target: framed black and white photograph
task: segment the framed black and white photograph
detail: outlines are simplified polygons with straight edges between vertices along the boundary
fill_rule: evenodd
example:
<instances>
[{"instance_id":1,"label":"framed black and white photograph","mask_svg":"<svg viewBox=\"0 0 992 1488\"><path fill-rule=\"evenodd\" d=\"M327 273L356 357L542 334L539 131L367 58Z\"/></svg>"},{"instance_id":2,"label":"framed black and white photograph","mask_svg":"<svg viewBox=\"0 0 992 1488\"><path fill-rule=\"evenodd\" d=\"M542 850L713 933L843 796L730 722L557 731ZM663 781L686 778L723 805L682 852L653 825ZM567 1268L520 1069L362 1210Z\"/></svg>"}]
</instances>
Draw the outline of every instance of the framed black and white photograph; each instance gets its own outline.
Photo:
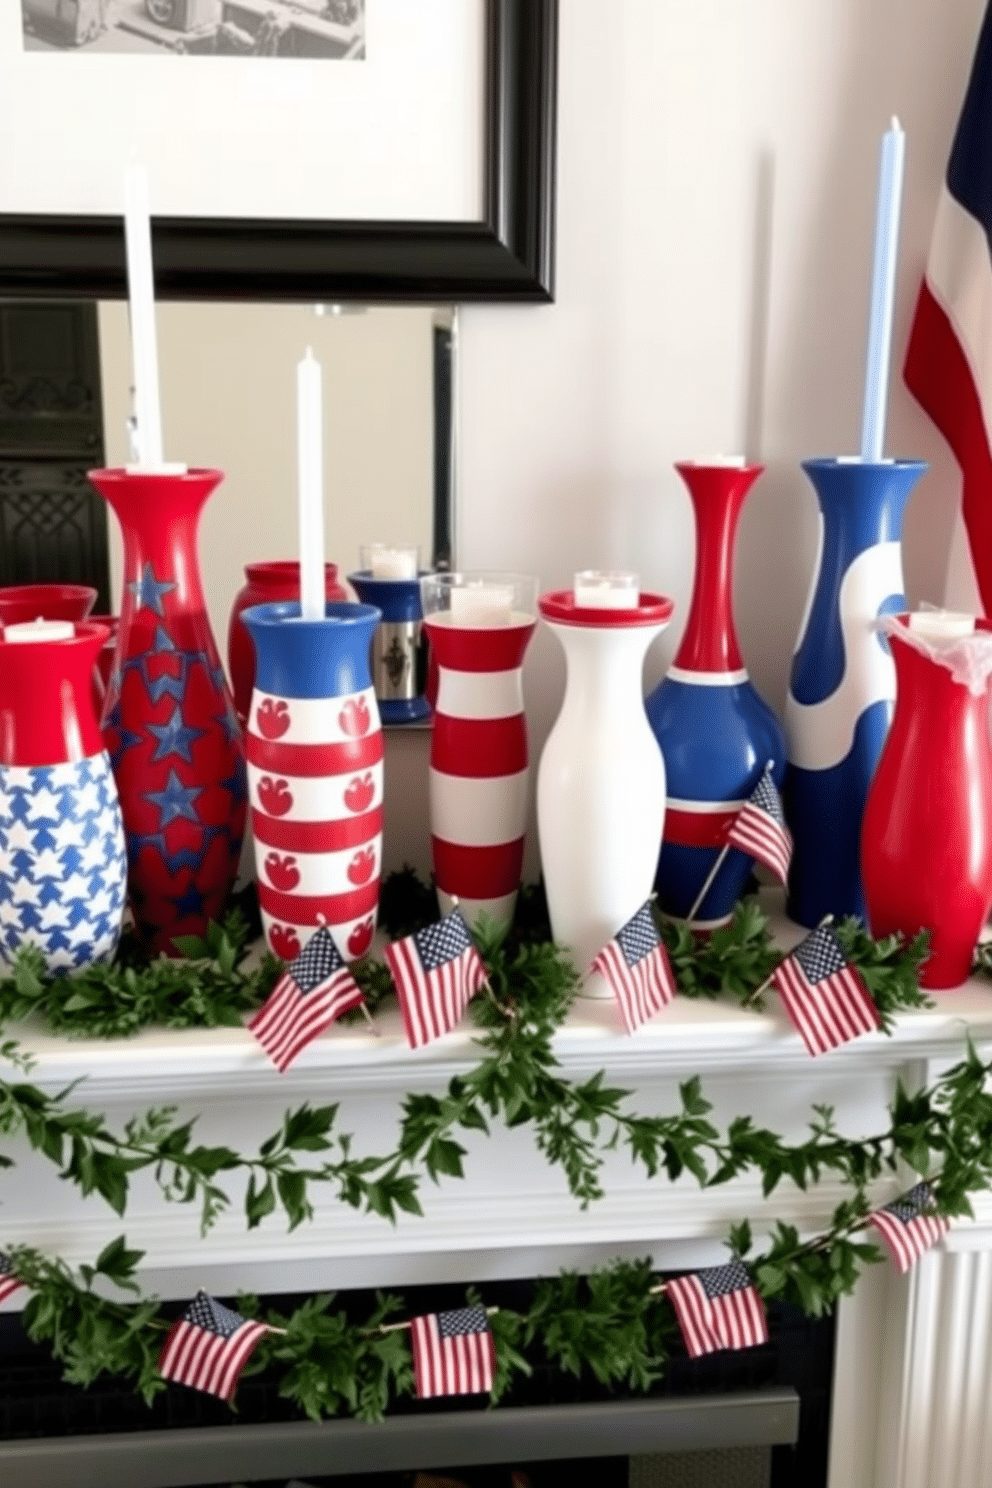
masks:
<instances>
[{"instance_id":1,"label":"framed black and white photograph","mask_svg":"<svg viewBox=\"0 0 992 1488\"><path fill-rule=\"evenodd\" d=\"M117 297L124 293L123 176L129 161L141 161L150 181L157 293L163 297L340 300L548 299L551 291L557 0L220 0L16 0L0 18L0 294Z\"/></svg>"}]
</instances>

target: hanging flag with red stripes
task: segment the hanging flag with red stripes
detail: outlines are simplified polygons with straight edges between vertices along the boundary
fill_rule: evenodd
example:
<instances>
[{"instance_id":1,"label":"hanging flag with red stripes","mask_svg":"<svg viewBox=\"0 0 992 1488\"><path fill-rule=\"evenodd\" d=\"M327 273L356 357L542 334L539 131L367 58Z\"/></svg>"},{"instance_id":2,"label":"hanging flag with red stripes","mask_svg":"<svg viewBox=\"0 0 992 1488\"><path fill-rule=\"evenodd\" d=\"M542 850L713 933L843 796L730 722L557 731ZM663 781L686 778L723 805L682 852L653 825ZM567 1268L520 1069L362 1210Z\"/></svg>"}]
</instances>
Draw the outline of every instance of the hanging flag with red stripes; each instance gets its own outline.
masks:
<instances>
[{"instance_id":1,"label":"hanging flag with red stripes","mask_svg":"<svg viewBox=\"0 0 992 1488\"><path fill-rule=\"evenodd\" d=\"M811 1055L816 1056L880 1027L881 1020L860 973L847 960L833 930L827 925L821 925L804 938L775 969L770 980L780 994L789 1017Z\"/></svg>"},{"instance_id":2,"label":"hanging flag with red stripes","mask_svg":"<svg viewBox=\"0 0 992 1488\"><path fill-rule=\"evenodd\" d=\"M906 384L947 440L963 473L962 509L975 585L986 615L992 615L992 311L992 9L986 11L938 205L925 274L920 288L904 369ZM958 596L944 596L957 609L973 609L975 588L967 581Z\"/></svg>"},{"instance_id":3,"label":"hanging flag with red stripes","mask_svg":"<svg viewBox=\"0 0 992 1488\"><path fill-rule=\"evenodd\" d=\"M479 1305L413 1318L411 1325L416 1391L419 1398L491 1392L496 1364L494 1343L485 1309Z\"/></svg>"},{"instance_id":4,"label":"hanging flag with red stripes","mask_svg":"<svg viewBox=\"0 0 992 1488\"><path fill-rule=\"evenodd\" d=\"M769 764L765 769L751 796L735 816L728 832L728 844L740 849L766 866L785 884L793 851L793 841L787 826L779 793L774 782Z\"/></svg>"},{"instance_id":5,"label":"hanging flag with red stripes","mask_svg":"<svg viewBox=\"0 0 992 1488\"><path fill-rule=\"evenodd\" d=\"M411 1049L426 1045L454 1028L460 1020L470 999L486 983L486 972L460 912L456 909L439 921L386 947L385 954L397 991L407 1039Z\"/></svg>"},{"instance_id":6,"label":"hanging flag with red stripes","mask_svg":"<svg viewBox=\"0 0 992 1488\"><path fill-rule=\"evenodd\" d=\"M899 1271L905 1274L923 1254L937 1243L950 1228L950 1220L934 1212L933 1190L929 1183L921 1182L899 1199L870 1215L868 1223L875 1228Z\"/></svg>"},{"instance_id":7,"label":"hanging flag with red stripes","mask_svg":"<svg viewBox=\"0 0 992 1488\"><path fill-rule=\"evenodd\" d=\"M736 1259L726 1265L704 1269L668 1282L665 1289L674 1309L689 1355L694 1358L720 1350L738 1350L763 1344L769 1338L764 1305L743 1263Z\"/></svg>"},{"instance_id":8,"label":"hanging flag with red stripes","mask_svg":"<svg viewBox=\"0 0 992 1488\"><path fill-rule=\"evenodd\" d=\"M6 1254L0 1251L0 1303L15 1292L24 1284L15 1276L13 1262Z\"/></svg>"},{"instance_id":9,"label":"hanging flag with red stripes","mask_svg":"<svg viewBox=\"0 0 992 1488\"><path fill-rule=\"evenodd\" d=\"M239 1377L262 1336L270 1330L266 1324L245 1318L200 1291L181 1318L170 1329L158 1361L158 1372L165 1378L229 1401L233 1398Z\"/></svg>"},{"instance_id":10,"label":"hanging flag with red stripes","mask_svg":"<svg viewBox=\"0 0 992 1488\"><path fill-rule=\"evenodd\" d=\"M311 938L301 953L286 969L266 1001L247 1025L280 1072L285 1071L305 1048L344 1013L362 1004L363 994L341 957L329 928L322 925Z\"/></svg>"},{"instance_id":11,"label":"hanging flag with red stripes","mask_svg":"<svg viewBox=\"0 0 992 1488\"><path fill-rule=\"evenodd\" d=\"M648 900L596 956L590 969L603 975L613 991L627 1032L631 1033L670 1002L677 988L666 948L661 940Z\"/></svg>"}]
</instances>

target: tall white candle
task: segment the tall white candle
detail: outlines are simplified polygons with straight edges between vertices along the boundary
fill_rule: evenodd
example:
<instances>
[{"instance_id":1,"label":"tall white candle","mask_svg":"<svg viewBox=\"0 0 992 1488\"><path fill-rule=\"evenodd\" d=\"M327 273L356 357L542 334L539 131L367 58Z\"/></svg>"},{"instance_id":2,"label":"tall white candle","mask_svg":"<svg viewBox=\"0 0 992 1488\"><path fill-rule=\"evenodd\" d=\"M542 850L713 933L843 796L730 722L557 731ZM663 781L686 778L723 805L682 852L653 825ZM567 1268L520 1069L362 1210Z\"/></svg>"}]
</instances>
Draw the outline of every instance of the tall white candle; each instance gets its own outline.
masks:
<instances>
[{"instance_id":1,"label":"tall white candle","mask_svg":"<svg viewBox=\"0 0 992 1488\"><path fill-rule=\"evenodd\" d=\"M883 458L899 231L899 221L904 170L905 134L894 116L890 128L882 138L867 353L861 451L863 461L879 462Z\"/></svg>"},{"instance_id":2,"label":"tall white candle","mask_svg":"<svg viewBox=\"0 0 992 1488\"><path fill-rule=\"evenodd\" d=\"M297 367L298 497L298 533L300 560L301 617L307 620L322 619L325 613L324 574L323 450L322 372L309 347Z\"/></svg>"},{"instance_id":3,"label":"tall white candle","mask_svg":"<svg viewBox=\"0 0 992 1488\"><path fill-rule=\"evenodd\" d=\"M156 334L148 184L147 173L142 165L133 162L127 166L125 173L125 234L133 373L135 396L136 439L140 465L146 468L157 468L163 465L163 455Z\"/></svg>"}]
</instances>

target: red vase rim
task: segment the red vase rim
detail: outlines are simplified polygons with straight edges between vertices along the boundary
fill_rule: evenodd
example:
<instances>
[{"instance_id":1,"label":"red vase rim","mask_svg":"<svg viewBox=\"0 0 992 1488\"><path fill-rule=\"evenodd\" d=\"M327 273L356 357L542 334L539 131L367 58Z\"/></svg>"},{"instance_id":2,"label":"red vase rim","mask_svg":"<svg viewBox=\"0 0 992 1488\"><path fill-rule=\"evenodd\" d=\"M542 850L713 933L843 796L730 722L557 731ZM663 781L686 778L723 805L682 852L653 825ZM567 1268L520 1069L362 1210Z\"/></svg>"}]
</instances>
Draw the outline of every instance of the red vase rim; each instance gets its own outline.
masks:
<instances>
[{"instance_id":1,"label":"red vase rim","mask_svg":"<svg viewBox=\"0 0 992 1488\"><path fill-rule=\"evenodd\" d=\"M545 619L556 623L587 628L616 629L667 623L674 610L674 602L670 597L642 591L637 607L603 608L576 605L573 590L564 589L541 595L538 600L538 608Z\"/></svg>"},{"instance_id":2,"label":"red vase rim","mask_svg":"<svg viewBox=\"0 0 992 1488\"><path fill-rule=\"evenodd\" d=\"M15 649L20 654L29 654L31 645L69 647L99 639L103 643L110 637L111 631L109 625L97 623L93 620L69 622L75 627L73 637L56 638L39 642L12 642L6 639L2 626L0 626L0 645L11 650Z\"/></svg>"},{"instance_id":3,"label":"red vase rim","mask_svg":"<svg viewBox=\"0 0 992 1488\"><path fill-rule=\"evenodd\" d=\"M674 468L679 472L702 472L740 476L749 475L756 477L765 471L765 464L758 462L752 463L734 464L687 459L674 462Z\"/></svg>"},{"instance_id":4,"label":"red vase rim","mask_svg":"<svg viewBox=\"0 0 992 1488\"><path fill-rule=\"evenodd\" d=\"M98 478L105 483L118 483L123 484L140 481L160 481L164 483L178 483L193 482L198 484L206 480L213 480L217 485L224 479L224 472L214 467L202 467L188 466L185 470L177 471L154 470L137 467L117 466L119 467L99 467L88 471L86 476L90 479Z\"/></svg>"}]
</instances>

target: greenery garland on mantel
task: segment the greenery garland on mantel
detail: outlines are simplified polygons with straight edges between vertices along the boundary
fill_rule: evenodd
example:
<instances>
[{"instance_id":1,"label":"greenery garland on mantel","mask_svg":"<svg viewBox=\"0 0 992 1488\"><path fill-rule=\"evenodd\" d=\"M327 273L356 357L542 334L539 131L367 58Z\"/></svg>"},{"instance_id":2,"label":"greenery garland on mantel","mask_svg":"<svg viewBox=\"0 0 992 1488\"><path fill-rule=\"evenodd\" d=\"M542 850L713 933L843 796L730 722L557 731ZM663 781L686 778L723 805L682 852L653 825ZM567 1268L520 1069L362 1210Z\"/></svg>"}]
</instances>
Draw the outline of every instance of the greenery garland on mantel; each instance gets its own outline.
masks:
<instances>
[{"instance_id":1,"label":"greenery garland on mantel","mask_svg":"<svg viewBox=\"0 0 992 1488\"><path fill-rule=\"evenodd\" d=\"M697 1076L682 1082L675 1114L645 1117L629 1110L629 1092L608 1087L602 1072L578 1083L564 1077L552 1044L572 1005L580 978L564 953L551 944L541 894L525 890L511 935L483 931L477 938L492 990L470 1004L481 1061L451 1080L444 1095L407 1094L393 1152L361 1156L338 1126L338 1106L299 1106L253 1156L194 1143L194 1124L168 1107L151 1109L114 1132L103 1117L70 1104L72 1087L50 1096L26 1081L0 1081L0 1136L20 1135L84 1194L99 1193L119 1215L126 1211L131 1173L150 1168L166 1200L198 1204L204 1232L230 1202L221 1177L241 1173L249 1229L279 1208L292 1228L313 1217L312 1190L332 1183L341 1201L391 1220L402 1210L418 1215L421 1177L463 1176L462 1131L528 1124L547 1161L562 1167L573 1195L584 1206L602 1197L601 1170L607 1152L624 1145L649 1178L690 1174L705 1188L758 1172L766 1197L785 1179L806 1190L829 1174L850 1189L824 1234L805 1241L793 1226L777 1223L758 1254L747 1221L731 1227L730 1250L747 1261L759 1292L819 1316L852 1289L862 1266L882 1258L877 1247L859 1239L872 1208L896 1195L895 1184L879 1200L870 1188L904 1166L932 1183L936 1210L951 1218L972 1213L968 1196L992 1186L992 1069L969 1044L962 1061L922 1091L895 1090L888 1130L855 1141L838 1132L829 1107L815 1107L806 1140L791 1144L743 1114L719 1131ZM267 955L255 968L246 961L248 922L236 913L203 942L185 941L183 961L147 960L128 942L115 963L71 978L48 978L36 953L26 949L0 987L0 1025L39 1015L54 1032L118 1038L155 1022L172 1028L235 1025L266 998L280 967ZM497 1398L536 1351L576 1374L586 1365L600 1381L645 1390L662 1369L672 1320L648 1264L622 1262L580 1282L572 1275L540 1283L528 1314L502 1309L492 1317L499 1362ZM93 1284L139 1291L133 1277L141 1257L120 1238L79 1272L28 1247L7 1248L18 1276L32 1289L23 1320L30 1337L48 1343L70 1381L87 1384L104 1372L129 1376L148 1399L163 1385L154 1370L164 1324L156 1299L109 1301ZM320 1296L277 1323L286 1333L268 1335L252 1366L283 1365L282 1391L315 1419L344 1409L371 1421L412 1386L408 1345L401 1331L379 1331L402 1301L388 1296L360 1327ZM730 926L702 939L673 924L661 926L681 991L689 997L729 995L748 1007L780 957L756 899L740 904ZM917 979L927 940L875 942L853 921L837 927L846 954L864 975L887 1029L899 1010L928 1005ZM437 916L432 892L407 871L384 884L381 918L396 937ZM355 971L373 1009L391 989L387 968L370 959ZM0 1052L27 1075L31 1059L9 1038Z\"/></svg>"}]
</instances>

